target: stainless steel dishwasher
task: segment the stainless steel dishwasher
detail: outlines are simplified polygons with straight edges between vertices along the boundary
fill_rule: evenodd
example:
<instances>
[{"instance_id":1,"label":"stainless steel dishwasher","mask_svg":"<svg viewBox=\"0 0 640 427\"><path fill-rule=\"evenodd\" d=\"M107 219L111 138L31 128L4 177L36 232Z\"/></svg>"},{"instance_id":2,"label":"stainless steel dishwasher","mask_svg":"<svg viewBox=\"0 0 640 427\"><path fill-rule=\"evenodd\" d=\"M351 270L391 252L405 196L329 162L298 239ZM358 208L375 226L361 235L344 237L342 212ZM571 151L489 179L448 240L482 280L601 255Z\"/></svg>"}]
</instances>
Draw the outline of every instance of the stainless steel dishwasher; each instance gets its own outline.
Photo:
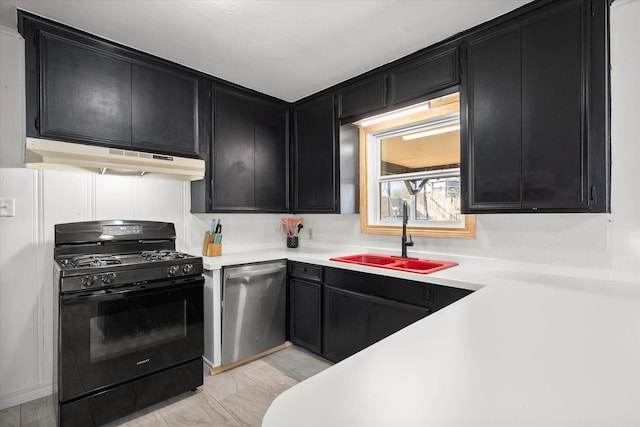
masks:
<instances>
[{"instance_id":1,"label":"stainless steel dishwasher","mask_svg":"<svg viewBox=\"0 0 640 427\"><path fill-rule=\"evenodd\" d=\"M286 268L286 261L282 260L228 267L223 268L222 299L222 337L221 360L223 366L255 355L284 343L285 339L285 332L286 288L285 284Z\"/></svg>"}]
</instances>

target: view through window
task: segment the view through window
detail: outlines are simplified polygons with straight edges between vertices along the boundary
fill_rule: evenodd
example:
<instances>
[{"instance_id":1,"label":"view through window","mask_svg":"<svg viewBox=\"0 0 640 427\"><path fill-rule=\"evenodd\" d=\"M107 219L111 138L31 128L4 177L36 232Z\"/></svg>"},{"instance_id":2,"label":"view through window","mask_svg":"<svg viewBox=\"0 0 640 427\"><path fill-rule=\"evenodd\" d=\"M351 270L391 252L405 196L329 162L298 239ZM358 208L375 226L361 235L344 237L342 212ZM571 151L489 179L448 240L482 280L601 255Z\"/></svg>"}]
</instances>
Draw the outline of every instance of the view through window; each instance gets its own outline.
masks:
<instances>
[{"instance_id":1,"label":"view through window","mask_svg":"<svg viewBox=\"0 0 640 427\"><path fill-rule=\"evenodd\" d=\"M425 231L425 235L430 235L429 230L436 231L435 235L444 236L449 230L454 237L473 237L472 220L460 213L460 141L459 94L454 94L417 105L418 113L411 113L412 109L403 117L398 118L398 112L394 112L395 118L388 120L365 120L361 121L361 140L365 153L366 175L367 185L360 194L365 197L366 215L363 232L389 234L401 224L403 201L408 203L410 226L416 231Z\"/></svg>"}]
</instances>

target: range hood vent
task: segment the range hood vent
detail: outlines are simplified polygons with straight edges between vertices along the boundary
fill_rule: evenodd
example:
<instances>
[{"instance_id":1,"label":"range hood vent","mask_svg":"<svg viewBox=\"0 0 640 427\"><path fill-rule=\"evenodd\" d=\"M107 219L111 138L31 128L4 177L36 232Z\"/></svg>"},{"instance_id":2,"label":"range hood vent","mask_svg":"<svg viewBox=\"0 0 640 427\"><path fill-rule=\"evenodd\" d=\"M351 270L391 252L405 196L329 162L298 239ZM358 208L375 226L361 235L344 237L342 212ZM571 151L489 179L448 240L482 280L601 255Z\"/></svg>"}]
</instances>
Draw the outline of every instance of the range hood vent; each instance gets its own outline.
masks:
<instances>
[{"instance_id":1,"label":"range hood vent","mask_svg":"<svg viewBox=\"0 0 640 427\"><path fill-rule=\"evenodd\" d=\"M57 169L90 171L100 174L108 174L146 176L156 176L191 181L203 179L206 163L202 160L118 149L31 138L27 138L26 144L25 161L27 167L39 169Z\"/></svg>"}]
</instances>

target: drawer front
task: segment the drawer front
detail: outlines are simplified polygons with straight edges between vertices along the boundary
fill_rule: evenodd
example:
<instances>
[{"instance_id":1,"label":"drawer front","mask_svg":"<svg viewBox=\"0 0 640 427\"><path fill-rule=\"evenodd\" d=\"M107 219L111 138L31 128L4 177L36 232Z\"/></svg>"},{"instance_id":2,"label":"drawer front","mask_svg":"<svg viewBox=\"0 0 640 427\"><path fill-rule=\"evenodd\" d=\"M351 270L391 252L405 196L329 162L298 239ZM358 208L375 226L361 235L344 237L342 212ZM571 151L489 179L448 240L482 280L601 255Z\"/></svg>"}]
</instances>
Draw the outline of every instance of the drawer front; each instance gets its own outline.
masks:
<instances>
[{"instance_id":1,"label":"drawer front","mask_svg":"<svg viewBox=\"0 0 640 427\"><path fill-rule=\"evenodd\" d=\"M293 262L289 262L289 276L316 282L323 282L323 270L322 266L314 265L305 263Z\"/></svg>"}]
</instances>

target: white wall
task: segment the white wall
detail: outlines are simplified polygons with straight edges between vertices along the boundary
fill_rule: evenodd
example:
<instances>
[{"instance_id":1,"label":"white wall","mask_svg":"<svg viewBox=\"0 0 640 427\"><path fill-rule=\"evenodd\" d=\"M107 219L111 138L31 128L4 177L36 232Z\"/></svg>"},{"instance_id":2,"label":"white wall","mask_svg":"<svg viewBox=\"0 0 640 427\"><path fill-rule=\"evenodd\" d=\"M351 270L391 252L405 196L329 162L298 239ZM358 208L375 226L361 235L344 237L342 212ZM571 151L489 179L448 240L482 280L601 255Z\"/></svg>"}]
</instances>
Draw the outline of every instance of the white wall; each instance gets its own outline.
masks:
<instances>
[{"instance_id":1,"label":"white wall","mask_svg":"<svg viewBox=\"0 0 640 427\"><path fill-rule=\"evenodd\" d=\"M21 155L24 142L23 47L14 30L0 28L0 197L16 198L16 217L0 219L0 409L51 393L53 334L50 326L53 307L52 258L52 231L55 223L108 218L126 218L170 221L176 223L179 249L200 248L203 234L213 217L222 218L224 225L223 251L237 251L286 244L276 228L282 215L189 215L189 184L175 181L114 177L55 171L34 171L21 168ZM612 214L577 214L483 215L478 217L477 239L470 240L414 238L417 245L409 250L487 257L556 266L594 268L614 278L632 278L640 272L640 222L636 218L640 210L640 192L637 188L640 176L639 110L635 101L640 98L639 74L640 1L616 0L612 7ZM359 216L355 215L304 215L306 228L314 228L314 243L358 245L399 250L399 238L360 234ZM301 245L309 244L303 231Z\"/></svg>"}]
</instances>

